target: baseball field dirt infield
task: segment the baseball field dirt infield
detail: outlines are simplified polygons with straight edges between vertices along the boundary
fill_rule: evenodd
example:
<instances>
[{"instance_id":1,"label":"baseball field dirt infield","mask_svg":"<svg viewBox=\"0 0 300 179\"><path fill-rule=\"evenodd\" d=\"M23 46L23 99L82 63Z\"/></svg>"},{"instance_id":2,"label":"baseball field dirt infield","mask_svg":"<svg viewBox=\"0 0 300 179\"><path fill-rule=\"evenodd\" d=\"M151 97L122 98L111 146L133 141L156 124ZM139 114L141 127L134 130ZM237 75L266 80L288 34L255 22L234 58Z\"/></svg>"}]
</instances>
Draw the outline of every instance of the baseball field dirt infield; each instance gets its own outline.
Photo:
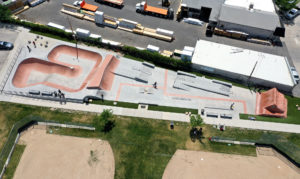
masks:
<instances>
[{"instance_id":1,"label":"baseball field dirt infield","mask_svg":"<svg viewBox=\"0 0 300 179\"><path fill-rule=\"evenodd\" d=\"M236 155L225 154L208 152L177 150L171 159L166 168L163 175L163 179L180 179L185 178L194 179L199 178L220 179L218 178L227 179L239 179L241 178L246 179L261 178L270 179L268 178L277 179L293 179L300 178L300 174L284 162L275 156L271 155L261 155L258 153L257 157Z\"/></svg>"},{"instance_id":2,"label":"baseball field dirt infield","mask_svg":"<svg viewBox=\"0 0 300 179\"><path fill-rule=\"evenodd\" d=\"M26 147L19 164L14 175L14 179L41 179L39 178L48 179L59 178L63 179L92 178L114 179L115 163L113 153L109 143L105 141L97 139L63 136L51 134L47 134L45 129L32 128L22 134L19 143L25 144Z\"/></svg>"}]
</instances>

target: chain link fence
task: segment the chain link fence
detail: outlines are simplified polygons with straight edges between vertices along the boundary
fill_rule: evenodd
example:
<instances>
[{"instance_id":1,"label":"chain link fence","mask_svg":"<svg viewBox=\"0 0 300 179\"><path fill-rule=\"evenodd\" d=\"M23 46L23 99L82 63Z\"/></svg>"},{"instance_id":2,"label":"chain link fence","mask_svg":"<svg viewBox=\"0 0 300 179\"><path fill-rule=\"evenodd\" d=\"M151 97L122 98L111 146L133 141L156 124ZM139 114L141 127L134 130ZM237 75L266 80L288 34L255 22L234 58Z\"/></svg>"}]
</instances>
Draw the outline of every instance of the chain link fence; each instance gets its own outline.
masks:
<instances>
[{"instance_id":1,"label":"chain link fence","mask_svg":"<svg viewBox=\"0 0 300 179\"><path fill-rule=\"evenodd\" d=\"M246 145L250 145L254 144L255 145L266 146L271 147L288 159L291 162L299 168L300 168L300 147L289 141L286 137L275 134L264 133L258 140L245 139L241 140L237 140L234 138L223 137L215 136L211 137L211 141L217 142L228 143Z\"/></svg>"},{"instance_id":2,"label":"chain link fence","mask_svg":"<svg viewBox=\"0 0 300 179\"><path fill-rule=\"evenodd\" d=\"M19 121L14 124L8 136L7 140L2 149L0 155L0 170L1 168L0 179L1 179L4 173L9 162L15 146L18 142L19 138L21 132L25 130L29 127L33 125L38 125L55 126L69 128L74 128L88 130L95 130L95 128L90 125L86 124L82 124L69 122L65 122L61 123L56 121L51 121L45 120L42 118L38 116L28 116Z\"/></svg>"}]
</instances>

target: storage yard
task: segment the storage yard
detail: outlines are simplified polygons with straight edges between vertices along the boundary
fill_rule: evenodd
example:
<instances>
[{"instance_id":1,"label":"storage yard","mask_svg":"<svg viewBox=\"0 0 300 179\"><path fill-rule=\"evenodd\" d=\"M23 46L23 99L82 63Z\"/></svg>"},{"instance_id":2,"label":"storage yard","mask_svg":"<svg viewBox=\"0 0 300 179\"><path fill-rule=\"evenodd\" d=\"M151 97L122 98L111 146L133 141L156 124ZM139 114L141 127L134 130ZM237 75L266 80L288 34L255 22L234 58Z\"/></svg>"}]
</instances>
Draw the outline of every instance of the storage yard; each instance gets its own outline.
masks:
<instances>
[{"instance_id":1,"label":"storage yard","mask_svg":"<svg viewBox=\"0 0 300 179\"><path fill-rule=\"evenodd\" d=\"M206 39L210 41L218 42L238 46L243 48L255 50L285 56L287 56L287 52L281 47L276 47L259 45L237 40L216 36L209 38L205 36L205 26L200 26L188 24L184 22L178 22L174 20L170 20L137 13L135 8L137 3L140 3L140 0L132 0L124 1L124 7L120 9L116 8L90 0L87 0L86 3L98 6L98 11L105 13L103 15L112 16L118 19L121 18L136 22L141 24L145 27L153 29L157 29L158 28L173 31L175 39L171 42L161 40L146 36L138 35L134 33L122 30L113 30L109 27L98 26L86 20L82 20L63 13L61 11L63 2L70 5L74 4L74 0L59 0L55 1L51 1L43 3L35 7L23 12L18 15L21 19L25 19L47 25L50 21L56 24L63 25L68 29L70 29L66 16L67 18L68 16L74 29L78 28L87 29L93 34L97 34L102 36L102 38L107 39L127 45L145 48L150 44L159 47L163 50L173 51L176 49L182 50L186 46L195 46L198 39ZM174 9L176 13L180 3L180 0L171 1L170 7ZM161 7L160 2L154 1L147 1L151 6ZM43 15L39 13L43 11Z\"/></svg>"}]
</instances>

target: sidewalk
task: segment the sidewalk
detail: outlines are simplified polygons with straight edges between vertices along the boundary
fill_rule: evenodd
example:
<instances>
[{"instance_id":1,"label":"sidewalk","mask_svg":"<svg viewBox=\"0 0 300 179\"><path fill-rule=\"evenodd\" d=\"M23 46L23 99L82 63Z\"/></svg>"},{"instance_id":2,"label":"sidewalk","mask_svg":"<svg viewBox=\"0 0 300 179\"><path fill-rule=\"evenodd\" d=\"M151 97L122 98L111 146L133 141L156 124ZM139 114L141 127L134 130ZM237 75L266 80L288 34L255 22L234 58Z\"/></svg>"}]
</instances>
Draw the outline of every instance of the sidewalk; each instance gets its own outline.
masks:
<instances>
[{"instance_id":1,"label":"sidewalk","mask_svg":"<svg viewBox=\"0 0 300 179\"><path fill-rule=\"evenodd\" d=\"M91 104L87 105L85 104L73 103L69 103L61 105L59 102L49 101L18 96L11 96L0 94L0 101L4 101L8 102L17 103L36 106L41 106L53 108L57 108L70 110L90 112L97 113L101 113L105 109L111 109L115 115L128 116L154 119L174 121L189 122L189 116L184 114L178 113L165 112L155 111L151 111L143 109L133 109L125 108L110 106L106 106ZM230 120L231 119L215 119L203 117L205 123L213 125L223 124L227 126L244 128L256 130L266 130L282 132L300 133L300 125L268 122L255 121L234 119Z\"/></svg>"}]
</instances>

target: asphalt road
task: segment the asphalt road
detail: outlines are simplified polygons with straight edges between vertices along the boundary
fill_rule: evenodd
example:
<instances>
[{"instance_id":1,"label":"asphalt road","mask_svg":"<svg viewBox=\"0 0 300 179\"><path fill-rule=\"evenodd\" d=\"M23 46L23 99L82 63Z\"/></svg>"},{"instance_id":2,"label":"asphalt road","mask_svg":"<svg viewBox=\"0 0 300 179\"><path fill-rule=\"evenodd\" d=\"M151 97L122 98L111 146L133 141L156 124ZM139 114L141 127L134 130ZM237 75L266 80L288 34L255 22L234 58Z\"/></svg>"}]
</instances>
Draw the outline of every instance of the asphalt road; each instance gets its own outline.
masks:
<instances>
[{"instance_id":1,"label":"asphalt road","mask_svg":"<svg viewBox=\"0 0 300 179\"><path fill-rule=\"evenodd\" d=\"M293 20L293 23L285 25L286 29L286 36L283 40L286 44L291 58L293 61L296 68L299 73L300 71L300 32L300 15Z\"/></svg>"},{"instance_id":2,"label":"asphalt road","mask_svg":"<svg viewBox=\"0 0 300 179\"><path fill-rule=\"evenodd\" d=\"M99 11L103 11L107 15L119 18L124 18L141 23L143 26L151 28L161 28L174 31L175 39L173 42L167 42L148 37L127 32L118 29L114 29L107 27L100 27L95 25L94 23L72 17L67 15L60 12L62 8L62 3L73 4L74 0L50 0L50 2L45 2L24 12L18 16L22 19L26 19L35 22L45 24L52 22L62 25L70 29L66 17L68 16L74 29L79 28L87 29L91 31L91 33L100 34L103 38L123 43L132 46L136 46L145 48L148 44L154 45L166 50L183 49L184 46L195 46L197 40L202 39L221 43L254 50L274 54L286 56L286 49L279 47L272 47L256 44L246 42L229 38L216 36L209 38L205 36L205 26L202 27L175 21L151 16L147 15L143 15L135 12L135 5L141 0L125 0L124 7L121 9L111 7L107 5L103 5L93 1L94 0L88 0L85 2L99 6ZM176 13L179 4L179 0L172 0L171 6ZM148 0L148 4L159 7L161 2L161 1Z\"/></svg>"}]
</instances>

